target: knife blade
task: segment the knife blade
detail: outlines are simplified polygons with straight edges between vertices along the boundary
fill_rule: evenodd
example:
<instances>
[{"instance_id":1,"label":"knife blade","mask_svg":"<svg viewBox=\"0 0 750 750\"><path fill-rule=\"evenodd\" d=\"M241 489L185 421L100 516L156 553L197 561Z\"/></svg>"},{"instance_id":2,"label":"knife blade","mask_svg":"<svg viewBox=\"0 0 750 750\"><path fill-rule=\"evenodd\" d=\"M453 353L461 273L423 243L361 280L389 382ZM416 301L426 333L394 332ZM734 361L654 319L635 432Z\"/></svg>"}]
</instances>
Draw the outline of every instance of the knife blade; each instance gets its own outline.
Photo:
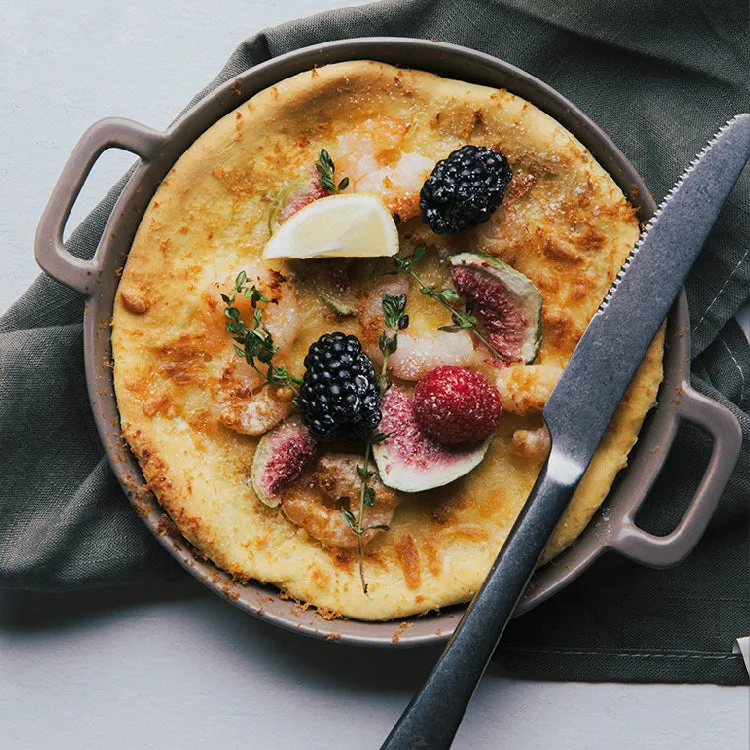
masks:
<instances>
[{"instance_id":1,"label":"knife blade","mask_svg":"<svg viewBox=\"0 0 750 750\"><path fill-rule=\"evenodd\" d=\"M733 117L698 154L658 208L581 337L565 370L542 411L551 439L550 452L533 489L481 588L476 594L433 671L391 731L380 750L449 749L478 682L487 665L547 543L598 446L614 412L681 287L746 162L750 159L750 113Z\"/></svg>"}]
</instances>

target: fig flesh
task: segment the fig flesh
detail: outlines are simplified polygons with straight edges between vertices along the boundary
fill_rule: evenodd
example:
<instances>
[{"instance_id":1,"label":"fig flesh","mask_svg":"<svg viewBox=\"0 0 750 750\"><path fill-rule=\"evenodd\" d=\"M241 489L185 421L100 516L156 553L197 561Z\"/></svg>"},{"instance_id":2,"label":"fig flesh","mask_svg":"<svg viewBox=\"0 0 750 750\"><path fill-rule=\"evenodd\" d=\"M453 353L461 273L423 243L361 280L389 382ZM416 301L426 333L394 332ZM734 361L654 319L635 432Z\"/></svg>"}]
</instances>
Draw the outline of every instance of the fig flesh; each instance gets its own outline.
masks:
<instances>
[{"instance_id":1,"label":"fig flesh","mask_svg":"<svg viewBox=\"0 0 750 750\"><path fill-rule=\"evenodd\" d=\"M475 313L485 327L489 341L499 353L504 364L533 362L538 354L542 337L541 315L542 311L542 296L529 278L497 258L483 253L467 253L451 256L451 276L457 291L473 300Z\"/></svg>"},{"instance_id":2,"label":"fig flesh","mask_svg":"<svg viewBox=\"0 0 750 750\"><path fill-rule=\"evenodd\" d=\"M258 443L253 456L251 471L251 485L260 502L269 507L276 508L281 504L283 492L294 482L317 454L318 444L304 425L299 415L292 415L264 435Z\"/></svg>"},{"instance_id":3,"label":"fig flesh","mask_svg":"<svg viewBox=\"0 0 750 750\"><path fill-rule=\"evenodd\" d=\"M439 443L426 436L419 427L414 416L412 401L394 385L386 392L381 405L382 417L378 430L390 436L372 447L381 480L387 486L403 492L420 492L447 484L468 473L482 461L492 440L493 435L478 444L448 445Z\"/></svg>"}]
</instances>

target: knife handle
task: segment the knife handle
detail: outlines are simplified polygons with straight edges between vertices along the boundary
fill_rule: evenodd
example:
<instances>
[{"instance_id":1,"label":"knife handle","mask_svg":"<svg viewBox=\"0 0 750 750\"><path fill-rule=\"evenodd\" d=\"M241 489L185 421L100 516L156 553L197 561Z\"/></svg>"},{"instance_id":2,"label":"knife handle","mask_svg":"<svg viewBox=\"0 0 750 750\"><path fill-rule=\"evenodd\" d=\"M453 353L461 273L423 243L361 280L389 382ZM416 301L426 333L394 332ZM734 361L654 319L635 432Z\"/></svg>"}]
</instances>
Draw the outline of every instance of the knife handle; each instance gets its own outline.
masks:
<instances>
[{"instance_id":1,"label":"knife handle","mask_svg":"<svg viewBox=\"0 0 750 750\"><path fill-rule=\"evenodd\" d=\"M555 452L554 445L532 491L482 586L476 594L439 660L423 686L407 707L383 744L380 750L411 750L416 747L443 750L449 748L466 711L467 706L521 595L533 574L536 564L566 507L571 495L583 472L564 456Z\"/></svg>"}]
</instances>

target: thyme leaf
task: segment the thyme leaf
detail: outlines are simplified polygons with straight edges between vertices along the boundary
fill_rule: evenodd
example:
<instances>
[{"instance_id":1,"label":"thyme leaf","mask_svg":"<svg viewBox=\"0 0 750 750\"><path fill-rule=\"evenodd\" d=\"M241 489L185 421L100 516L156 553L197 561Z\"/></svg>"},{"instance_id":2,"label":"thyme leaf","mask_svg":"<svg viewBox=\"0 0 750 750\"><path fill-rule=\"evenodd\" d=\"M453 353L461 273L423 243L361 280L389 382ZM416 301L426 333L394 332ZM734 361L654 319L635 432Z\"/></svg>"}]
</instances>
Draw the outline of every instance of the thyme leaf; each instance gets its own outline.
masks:
<instances>
[{"instance_id":1,"label":"thyme leaf","mask_svg":"<svg viewBox=\"0 0 750 750\"><path fill-rule=\"evenodd\" d=\"M341 512L345 522L356 532L357 524L357 520L353 513L349 509L344 506L341 507Z\"/></svg>"},{"instance_id":2,"label":"thyme leaf","mask_svg":"<svg viewBox=\"0 0 750 750\"><path fill-rule=\"evenodd\" d=\"M396 295L384 294L382 301L382 307L386 329L381 332L379 339L379 348L383 356L383 364L380 379L380 386L383 393L391 386L387 374L387 368L389 357L398 349L397 336L398 332L406 329L409 324L409 317L405 313L406 302L407 298L405 294Z\"/></svg>"},{"instance_id":3,"label":"thyme leaf","mask_svg":"<svg viewBox=\"0 0 750 750\"><path fill-rule=\"evenodd\" d=\"M319 176L321 186L328 194L335 194L347 188L350 183L349 177L344 177L337 185L334 178L335 165L326 149L321 149L318 160L315 165L317 171Z\"/></svg>"}]
</instances>

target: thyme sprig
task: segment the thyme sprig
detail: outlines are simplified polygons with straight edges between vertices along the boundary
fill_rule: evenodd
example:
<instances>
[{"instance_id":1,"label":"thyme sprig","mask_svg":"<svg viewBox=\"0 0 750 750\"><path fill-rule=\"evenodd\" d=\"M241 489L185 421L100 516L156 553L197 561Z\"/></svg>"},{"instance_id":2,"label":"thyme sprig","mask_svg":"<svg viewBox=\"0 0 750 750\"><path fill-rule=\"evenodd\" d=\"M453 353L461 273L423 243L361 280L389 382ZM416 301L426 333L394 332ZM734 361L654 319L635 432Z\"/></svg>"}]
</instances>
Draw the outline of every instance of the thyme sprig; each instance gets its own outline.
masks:
<instances>
[{"instance_id":1,"label":"thyme sprig","mask_svg":"<svg viewBox=\"0 0 750 750\"><path fill-rule=\"evenodd\" d=\"M439 330L450 332L466 330L488 348L496 358L501 359L502 355L476 327L478 321L473 312L474 300L469 296L465 297L465 310L458 309L454 304L461 301L461 296L452 288L438 289L428 286L413 269L413 264L424 258L426 251L425 243L420 243L414 250L413 254L402 258L394 257L394 269L391 273L397 274L402 272L407 273L419 284L421 294L429 297L439 303L451 313L452 325L442 326Z\"/></svg>"},{"instance_id":2,"label":"thyme sprig","mask_svg":"<svg viewBox=\"0 0 750 750\"><path fill-rule=\"evenodd\" d=\"M387 439L388 435L376 432L367 438L364 454L362 467L358 465L356 469L360 482L360 487L358 512L356 516L348 507L342 506L341 511L344 520L357 536L358 562L359 572L363 593L367 595L368 588L364 574L363 548L362 535L369 530L389 530L390 526L382 524L363 526L364 507L373 507L376 499L376 490L368 485L368 480L376 474L370 468L370 461L372 445Z\"/></svg>"},{"instance_id":3,"label":"thyme sprig","mask_svg":"<svg viewBox=\"0 0 750 750\"><path fill-rule=\"evenodd\" d=\"M252 284L248 284L247 273L243 269L236 278L233 295L220 294L225 304L226 329L236 342L233 346L236 355L244 360L263 377L265 382L271 385L287 386L298 396L302 380L290 374L286 367L273 365L272 359L279 349L274 345L272 335L263 322L263 310L257 303L269 304L269 300ZM253 312L251 328L241 319L240 311L234 304L237 294L249 299ZM264 374L256 363L256 360L267 368Z\"/></svg>"},{"instance_id":4,"label":"thyme sprig","mask_svg":"<svg viewBox=\"0 0 750 750\"><path fill-rule=\"evenodd\" d=\"M362 535L369 530L389 530L389 525L379 525L363 526L365 507L373 507L376 499L376 489L368 485L368 480L376 474L369 469L372 446L387 439L390 435L377 431L368 436L365 448L362 467L358 465L356 470L360 481L360 488L358 512L356 516L350 509L342 506L341 510L344 520L357 536L359 573L363 592L366 596L368 589L364 574ZM397 340L398 332L407 329L409 322L409 316L405 314L406 294L396 295L384 294L382 304L386 329L380 334L379 347L384 359L379 380L381 394L385 393L390 386L390 382L387 376L387 366L389 357L397 350Z\"/></svg>"},{"instance_id":5,"label":"thyme sprig","mask_svg":"<svg viewBox=\"0 0 750 750\"><path fill-rule=\"evenodd\" d=\"M406 294L394 295L384 294L382 304L386 329L381 332L379 339L379 348L383 356L383 363L379 381L382 394L391 386L387 374L388 359L397 349L397 333L407 328L409 324L409 317L405 314Z\"/></svg>"},{"instance_id":6,"label":"thyme sprig","mask_svg":"<svg viewBox=\"0 0 750 750\"><path fill-rule=\"evenodd\" d=\"M319 175L321 185L325 191L331 194L335 194L345 189L349 186L350 181L348 177L344 177L337 185L334 179L335 165L326 149L321 149L318 160L315 165Z\"/></svg>"}]
</instances>

